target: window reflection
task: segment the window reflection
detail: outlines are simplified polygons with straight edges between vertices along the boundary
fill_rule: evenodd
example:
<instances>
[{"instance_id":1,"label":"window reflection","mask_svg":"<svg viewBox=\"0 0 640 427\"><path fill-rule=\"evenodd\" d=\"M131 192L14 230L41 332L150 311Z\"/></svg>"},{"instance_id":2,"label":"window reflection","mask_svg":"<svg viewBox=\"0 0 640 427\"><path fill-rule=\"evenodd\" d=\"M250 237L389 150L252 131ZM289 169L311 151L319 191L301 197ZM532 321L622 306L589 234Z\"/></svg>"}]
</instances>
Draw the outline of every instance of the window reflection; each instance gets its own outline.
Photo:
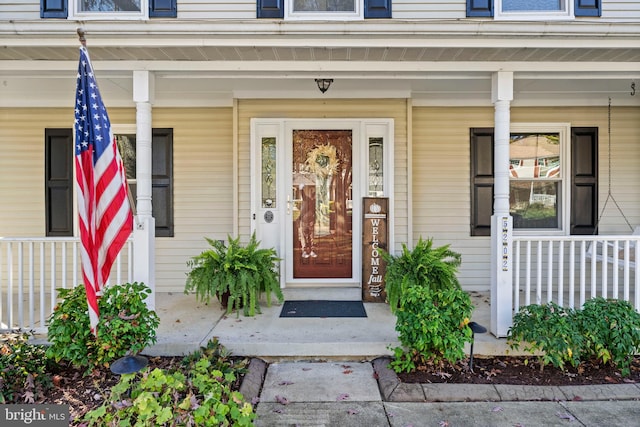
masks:
<instances>
[{"instance_id":1,"label":"window reflection","mask_svg":"<svg viewBox=\"0 0 640 427\"><path fill-rule=\"evenodd\" d=\"M561 177L562 179L560 141L559 134L521 133L523 134L512 134L510 140L510 212L514 219L514 228L559 228L559 210L561 194Z\"/></svg>"}]
</instances>

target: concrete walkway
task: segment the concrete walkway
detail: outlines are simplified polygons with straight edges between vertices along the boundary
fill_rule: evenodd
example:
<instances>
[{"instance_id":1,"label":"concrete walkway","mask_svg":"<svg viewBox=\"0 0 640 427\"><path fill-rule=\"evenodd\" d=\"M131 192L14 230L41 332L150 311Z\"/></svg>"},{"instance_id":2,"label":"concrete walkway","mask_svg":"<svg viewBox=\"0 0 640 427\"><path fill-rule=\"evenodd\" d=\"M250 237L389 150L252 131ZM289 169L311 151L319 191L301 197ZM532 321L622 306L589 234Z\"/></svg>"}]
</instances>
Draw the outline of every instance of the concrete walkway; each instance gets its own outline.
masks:
<instances>
[{"instance_id":1,"label":"concrete walkway","mask_svg":"<svg viewBox=\"0 0 640 427\"><path fill-rule=\"evenodd\" d=\"M279 318L281 306L276 303L269 307L261 303L262 314L250 317L225 314L216 300L207 305L196 301L195 296L178 293L158 293L156 299L156 310L161 320L157 335L157 343L146 351L151 355L176 355L187 354L197 349L213 337L217 337L224 346L237 355L261 358L270 361L287 359L300 360L308 359L317 360L370 360L380 356L393 354L391 348L399 345L395 328L395 316L391 313L387 304L365 303L367 318ZM489 333L475 335L474 356L506 354L508 349L505 339L497 339ZM489 293L470 292L475 309L471 319L488 328L490 323ZM289 299L304 299L303 295L313 295L313 299L332 299L343 296L330 289L313 289L303 294L290 291L285 294ZM346 299L359 299L359 295L354 293Z\"/></svg>"},{"instance_id":2,"label":"concrete walkway","mask_svg":"<svg viewBox=\"0 0 640 427\"><path fill-rule=\"evenodd\" d=\"M262 313L253 318L226 316L215 301L209 306L196 302L195 297L181 294L161 294L157 296L156 311L161 319L157 343L144 352L149 355L179 355L191 353L215 337L234 354L253 358L241 388L242 394L256 405L256 426L338 426L342 427L409 426L459 427L466 426L527 426L640 426L640 385L632 384L555 387L533 386L435 384L403 384L387 366L392 347L398 345L394 318L385 304L365 304L368 318L283 319L279 317L280 306L262 307ZM488 333L476 336L474 351L476 357L507 354L506 339L497 339ZM476 309L471 320L489 326L488 294L471 293Z\"/></svg>"}]
</instances>

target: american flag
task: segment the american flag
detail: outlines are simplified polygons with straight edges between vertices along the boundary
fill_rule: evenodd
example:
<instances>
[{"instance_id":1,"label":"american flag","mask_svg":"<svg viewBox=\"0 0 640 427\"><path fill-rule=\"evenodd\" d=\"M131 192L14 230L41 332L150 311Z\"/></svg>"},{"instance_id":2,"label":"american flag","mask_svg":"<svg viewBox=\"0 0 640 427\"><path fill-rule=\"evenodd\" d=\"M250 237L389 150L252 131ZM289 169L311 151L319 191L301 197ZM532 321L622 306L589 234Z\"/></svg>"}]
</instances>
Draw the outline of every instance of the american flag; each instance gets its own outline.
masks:
<instances>
[{"instance_id":1,"label":"american flag","mask_svg":"<svg viewBox=\"0 0 640 427\"><path fill-rule=\"evenodd\" d=\"M113 263L132 231L133 218L128 199L126 176L124 168L111 127L106 108L102 101L86 47L82 46L80 49L75 110L76 178L78 189L77 195L81 246L81 263L89 310L89 315L92 333L96 334L99 315L97 296L107 281Z\"/></svg>"}]
</instances>

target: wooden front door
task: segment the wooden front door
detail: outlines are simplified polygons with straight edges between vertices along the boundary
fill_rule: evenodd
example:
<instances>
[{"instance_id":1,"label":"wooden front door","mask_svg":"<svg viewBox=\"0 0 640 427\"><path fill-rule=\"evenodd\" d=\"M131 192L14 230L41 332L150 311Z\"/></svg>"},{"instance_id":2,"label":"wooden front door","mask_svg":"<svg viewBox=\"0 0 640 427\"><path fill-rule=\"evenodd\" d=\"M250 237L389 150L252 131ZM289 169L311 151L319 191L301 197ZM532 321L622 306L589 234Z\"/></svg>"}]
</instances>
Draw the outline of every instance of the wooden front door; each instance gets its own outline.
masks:
<instances>
[{"instance_id":1,"label":"wooden front door","mask_svg":"<svg viewBox=\"0 0 640 427\"><path fill-rule=\"evenodd\" d=\"M292 191L292 211L291 220L293 265L293 279L353 278L352 267L353 249L352 214L353 210L352 171L353 131L349 130L293 130L291 175Z\"/></svg>"}]
</instances>

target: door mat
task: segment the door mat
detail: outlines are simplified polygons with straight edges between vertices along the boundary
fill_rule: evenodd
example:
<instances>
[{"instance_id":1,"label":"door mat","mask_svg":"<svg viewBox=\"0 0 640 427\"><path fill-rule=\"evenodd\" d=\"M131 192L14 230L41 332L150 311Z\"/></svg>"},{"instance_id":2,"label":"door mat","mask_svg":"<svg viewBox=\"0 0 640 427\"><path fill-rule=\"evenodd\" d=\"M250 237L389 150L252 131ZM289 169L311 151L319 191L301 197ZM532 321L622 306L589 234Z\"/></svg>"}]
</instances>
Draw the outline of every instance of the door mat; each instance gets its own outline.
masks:
<instances>
[{"instance_id":1,"label":"door mat","mask_svg":"<svg viewBox=\"0 0 640 427\"><path fill-rule=\"evenodd\" d=\"M294 300L284 302L280 315L281 318L290 317L367 317L367 315L362 301L345 301L323 300Z\"/></svg>"}]
</instances>

